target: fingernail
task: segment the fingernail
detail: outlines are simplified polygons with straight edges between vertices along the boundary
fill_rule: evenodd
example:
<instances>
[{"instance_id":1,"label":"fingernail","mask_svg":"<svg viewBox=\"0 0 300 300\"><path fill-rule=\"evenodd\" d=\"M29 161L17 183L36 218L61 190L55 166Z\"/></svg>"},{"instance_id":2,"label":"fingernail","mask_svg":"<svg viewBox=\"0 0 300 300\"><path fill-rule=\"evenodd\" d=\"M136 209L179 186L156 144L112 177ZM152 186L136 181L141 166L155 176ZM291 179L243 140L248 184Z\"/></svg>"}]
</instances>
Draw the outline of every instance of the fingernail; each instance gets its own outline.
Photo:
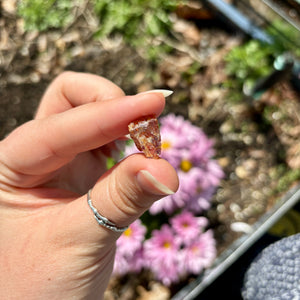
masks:
<instances>
[{"instance_id":1,"label":"fingernail","mask_svg":"<svg viewBox=\"0 0 300 300\"><path fill-rule=\"evenodd\" d=\"M165 89L153 89L155 90L151 90L139 93L140 94L156 93L159 93L163 94L164 97L167 97L171 95L172 93L173 95L173 91Z\"/></svg>"},{"instance_id":2,"label":"fingernail","mask_svg":"<svg viewBox=\"0 0 300 300\"><path fill-rule=\"evenodd\" d=\"M174 191L173 191L166 186L160 182L152 175L147 171L145 170L141 170L137 175L137 180L139 184L143 189L152 194L159 195L170 195L174 194Z\"/></svg>"}]
</instances>

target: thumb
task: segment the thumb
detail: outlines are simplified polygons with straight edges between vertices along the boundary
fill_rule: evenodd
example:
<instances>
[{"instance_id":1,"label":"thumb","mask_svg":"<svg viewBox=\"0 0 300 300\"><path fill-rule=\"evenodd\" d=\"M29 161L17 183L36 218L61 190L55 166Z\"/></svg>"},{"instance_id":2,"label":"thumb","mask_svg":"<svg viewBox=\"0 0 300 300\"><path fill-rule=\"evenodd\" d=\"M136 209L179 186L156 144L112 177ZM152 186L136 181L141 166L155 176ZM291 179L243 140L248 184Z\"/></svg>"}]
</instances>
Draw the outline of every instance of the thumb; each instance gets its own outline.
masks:
<instances>
[{"instance_id":1,"label":"thumb","mask_svg":"<svg viewBox=\"0 0 300 300\"><path fill-rule=\"evenodd\" d=\"M95 185L90 193L90 197L92 204L100 214L112 222L118 227L124 227L129 225L139 217L156 201L163 197L174 193L177 189L179 184L176 172L172 166L166 161L162 159L147 159L143 154L136 154L126 158L102 176ZM86 195L68 204L74 206L68 210L73 211L71 220L68 220L69 227L76 231L71 234L82 242L91 243L106 243L107 238L114 242L119 237L120 233L116 233L104 227L99 225L94 217L94 213L87 203L87 197ZM71 226L70 222L75 224Z\"/></svg>"}]
</instances>

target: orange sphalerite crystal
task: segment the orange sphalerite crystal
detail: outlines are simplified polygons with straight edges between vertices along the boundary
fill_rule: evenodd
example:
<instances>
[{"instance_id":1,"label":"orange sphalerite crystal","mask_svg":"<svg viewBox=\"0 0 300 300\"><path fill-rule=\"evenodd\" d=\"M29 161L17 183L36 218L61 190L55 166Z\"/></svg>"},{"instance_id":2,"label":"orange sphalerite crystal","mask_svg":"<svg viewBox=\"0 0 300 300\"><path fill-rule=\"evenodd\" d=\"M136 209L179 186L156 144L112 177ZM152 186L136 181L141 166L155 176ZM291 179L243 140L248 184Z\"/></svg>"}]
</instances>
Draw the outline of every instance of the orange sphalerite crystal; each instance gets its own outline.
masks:
<instances>
[{"instance_id":1,"label":"orange sphalerite crystal","mask_svg":"<svg viewBox=\"0 0 300 300\"><path fill-rule=\"evenodd\" d=\"M143 151L146 157L150 158L154 158L158 159L161 153L161 140L158 121L152 114L151 116L142 117L132 122L128 126L130 136L133 140L138 150Z\"/></svg>"}]
</instances>

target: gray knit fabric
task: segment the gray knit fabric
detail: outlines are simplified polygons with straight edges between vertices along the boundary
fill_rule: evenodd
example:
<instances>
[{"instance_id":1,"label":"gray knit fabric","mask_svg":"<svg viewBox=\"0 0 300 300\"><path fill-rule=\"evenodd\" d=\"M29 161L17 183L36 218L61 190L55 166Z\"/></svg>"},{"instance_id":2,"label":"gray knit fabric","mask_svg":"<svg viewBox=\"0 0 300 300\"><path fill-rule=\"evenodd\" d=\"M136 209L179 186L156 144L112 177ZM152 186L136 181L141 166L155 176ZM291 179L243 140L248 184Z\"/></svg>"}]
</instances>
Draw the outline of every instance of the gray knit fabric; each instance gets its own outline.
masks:
<instances>
[{"instance_id":1,"label":"gray knit fabric","mask_svg":"<svg viewBox=\"0 0 300 300\"><path fill-rule=\"evenodd\" d=\"M248 300L300 300L300 233L292 236L282 239L264 249L261 253L250 266L246 273L244 281L244 287L242 293L243 299Z\"/></svg>"}]
</instances>

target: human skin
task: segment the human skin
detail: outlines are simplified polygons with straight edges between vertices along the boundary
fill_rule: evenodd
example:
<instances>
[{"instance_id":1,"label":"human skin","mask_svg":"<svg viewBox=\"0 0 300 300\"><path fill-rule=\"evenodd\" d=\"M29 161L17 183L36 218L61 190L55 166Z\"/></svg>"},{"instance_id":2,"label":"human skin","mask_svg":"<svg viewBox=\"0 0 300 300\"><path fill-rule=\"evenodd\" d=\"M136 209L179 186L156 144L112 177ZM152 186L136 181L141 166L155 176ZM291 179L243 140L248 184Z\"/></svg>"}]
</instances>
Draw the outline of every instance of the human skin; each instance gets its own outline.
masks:
<instances>
[{"instance_id":1,"label":"human skin","mask_svg":"<svg viewBox=\"0 0 300 300\"><path fill-rule=\"evenodd\" d=\"M87 191L92 188L91 197L94 205L100 213L108 218L120 227L129 225L148 209L153 202L178 189L178 179L175 171L169 163L161 159L147 159L141 154L135 154L123 160L107 172L103 152L112 142L128 133L127 127L130 122L142 116L149 115L157 116L162 112L165 102L164 97L158 93L140 94L132 96L125 96L122 90L111 82L99 76L81 73L65 72L59 76L50 84L43 97L34 119L17 128L0 143L0 299L52 299L102 299L110 277L113 266L116 239L121 235L98 225L87 203Z\"/></svg>"}]
</instances>

